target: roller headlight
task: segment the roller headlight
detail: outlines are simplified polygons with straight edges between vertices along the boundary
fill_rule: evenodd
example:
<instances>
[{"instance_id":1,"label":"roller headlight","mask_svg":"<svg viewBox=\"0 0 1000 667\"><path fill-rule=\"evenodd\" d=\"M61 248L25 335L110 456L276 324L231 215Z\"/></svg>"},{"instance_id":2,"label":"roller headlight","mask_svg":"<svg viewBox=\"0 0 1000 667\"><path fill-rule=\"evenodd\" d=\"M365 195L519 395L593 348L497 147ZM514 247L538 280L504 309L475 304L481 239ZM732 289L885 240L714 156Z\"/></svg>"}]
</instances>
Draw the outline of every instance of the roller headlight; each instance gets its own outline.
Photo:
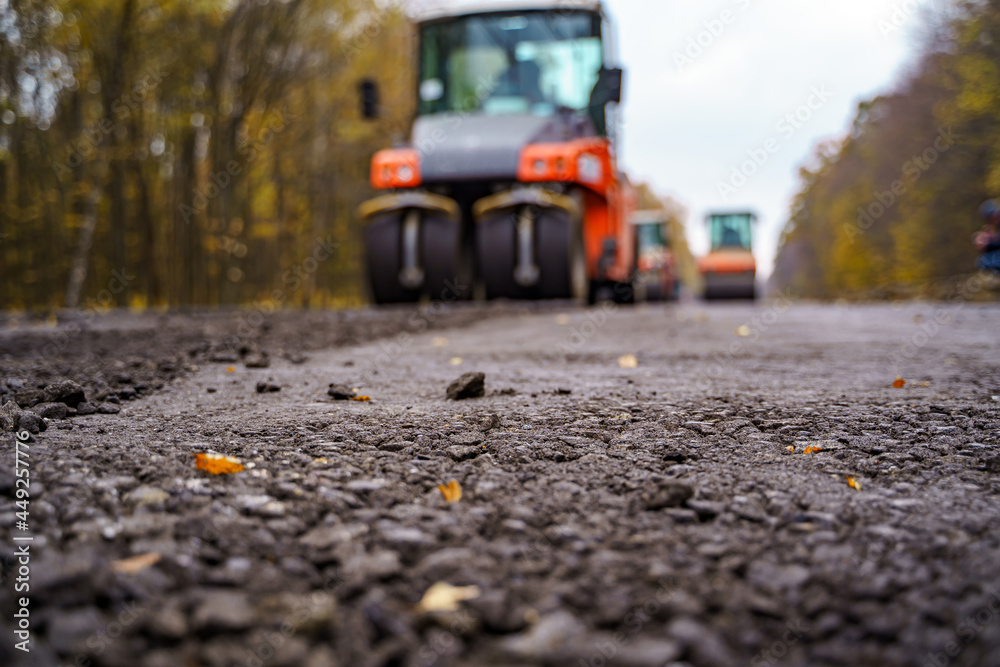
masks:
<instances>
[{"instance_id":1,"label":"roller headlight","mask_svg":"<svg viewBox=\"0 0 1000 667\"><path fill-rule=\"evenodd\" d=\"M601 183L604 177L602 161L594 155L587 154L583 154L578 157L577 164L577 171L579 179L584 183L597 184Z\"/></svg>"}]
</instances>

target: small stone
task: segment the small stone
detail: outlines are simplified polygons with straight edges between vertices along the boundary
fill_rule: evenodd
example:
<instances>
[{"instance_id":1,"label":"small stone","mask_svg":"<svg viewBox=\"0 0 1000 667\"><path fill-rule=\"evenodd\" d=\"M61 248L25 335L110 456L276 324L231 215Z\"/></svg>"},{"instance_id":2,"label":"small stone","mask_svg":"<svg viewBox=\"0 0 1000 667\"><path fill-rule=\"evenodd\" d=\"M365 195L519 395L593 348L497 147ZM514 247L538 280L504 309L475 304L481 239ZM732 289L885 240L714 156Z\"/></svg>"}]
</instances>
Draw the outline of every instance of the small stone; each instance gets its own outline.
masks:
<instances>
[{"instance_id":1,"label":"small stone","mask_svg":"<svg viewBox=\"0 0 1000 667\"><path fill-rule=\"evenodd\" d=\"M130 386L126 386L118 390L116 394L120 400L134 400L138 396L138 392L135 388Z\"/></svg>"},{"instance_id":2,"label":"small stone","mask_svg":"<svg viewBox=\"0 0 1000 667\"><path fill-rule=\"evenodd\" d=\"M266 382L258 382L256 385L256 393L271 393L278 392L282 389L280 386L272 383Z\"/></svg>"},{"instance_id":3,"label":"small stone","mask_svg":"<svg viewBox=\"0 0 1000 667\"><path fill-rule=\"evenodd\" d=\"M726 511L726 504L719 502L696 500L688 500L687 507L695 511L700 519L704 521L712 519Z\"/></svg>"},{"instance_id":4,"label":"small stone","mask_svg":"<svg viewBox=\"0 0 1000 667\"><path fill-rule=\"evenodd\" d=\"M149 505L157 505L163 503L169 498L169 494L161 489L150 486L141 486L128 493L125 497L126 501L130 502L138 506Z\"/></svg>"},{"instance_id":5,"label":"small stone","mask_svg":"<svg viewBox=\"0 0 1000 667\"><path fill-rule=\"evenodd\" d=\"M354 480L346 485L347 490L357 493L367 493L379 490L390 485L389 479L381 478L376 478L372 479Z\"/></svg>"},{"instance_id":6,"label":"small stone","mask_svg":"<svg viewBox=\"0 0 1000 667\"><path fill-rule=\"evenodd\" d=\"M757 560L749 566L746 578L750 583L765 590L772 591L794 590L800 588L809 580L811 573L809 569L801 565L779 565L764 561Z\"/></svg>"},{"instance_id":7,"label":"small stone","mask_svg":"<svg viewBox=\"0 0 1000 667\"><path fill-rule=\"evenodd\" d=\"M201 603L196 608L193 615L193 624L195 629L202 632L229 632L246 630L252 626L254 621L253 610L245 594L232 591L213 591L205 596Z\"/></svg>"},{"instance_id":8,"label":"small stone","mask_svg":"<svg viewBox=\"0 0 1000 667\"><path fill-rule=\"evenodd\" d=\"M461 400L482 397L485 393L485 374L480 372L471 372L463 375L448 386L446 393L447 398L454 400Z\"/></svg>"},{"instance_id":9,"label":"small stone","mask_svg":"<svg viewBox=\"0 0 1000 667\"><path fill-rule=\"evenodd\" d=\"M68 654L84 647L84 643L89 636L97 636L96 634L105 624L104 620L96 608L88 607L83 609L63 610L58 614L54 614L49 622L48 635L52 648L61 653Z\"/></svg>"},{"instance_id":10,"label":"small stone","mask_svg":"<svg viewBox=\"0 0 1000 667\"><path fill-rule=\"evenodd\" d=\"M83 387L75 382L69 380L49 385L44 389L45 398L45 402L59 402L75 408L82 402L86 400L85 393Z\"/></svg>"},{"instance_id":11,"label":"small stone","mask_svg":"<svg viewBox=\"0 0 1000 667\"><path fill-rule=\"evenodd\" d=\"M648 510L653 511L671 507L679 507L693 496L694 490L691 486L677 481L665 480L658 483L657 488L649 490L642 495L643 506Z\"/></svg>"},{"instance_id":12,"label":"small stone","mask_svg":"<svg viewBox=\"0 0 1000 667\"><path fill-rule=\"evenodd\" d=\"M42 418L32 412L22 411L19 416L19 420L16 428L18 431L22 430L26 430L30 433L37 434L47 429L47 425Z\"/></svg>"},{"instance_id":13,"label":"small stone","mask_svg":"<svg viewBox=\"0 0 1000 667\"><path fill-rule=\"evenodd\" d=\"M483 433L478 431L463 431L450 437L451 442L456 445L467 446L477 446L482 444L484 439Z\"/></svg>"},{"instance_id":14,"label":"small stone","mask_svg":"<svg viewBox=\"0 0 1000 667\"><path fill-rule=\"evenodd\" d=\"M355 391L351 388L345 385L339 384L330 384L327 393L330 396L335 400L348 400L355 396Z\"/></svg>"},{"instance_id":15,"label":"small stone","mask_svg":"<svg viewBox=\"0 0 1000 667\"><path fill-rule=\"evenodd\" d=\"M40 417L51 419L64 419L69 415L69 407L63 403L42 403L33 407L31 411Z\"/></svg>"},{"instance_id":16,"label":"small stone","mask_svg":"<svg viewBox=\"0 0 1000 667\"><path fill-rule=\"evenodd\" d=\"M218 351L209 356L209 361L215 363L233 363L239 360L238 354L234 351Z\"/></svg>"},{"instance_id":17,"label":"small stone","mask_svg":"<svg viewBox=\"0 0 1000 667\"><path fill-rule=\"evenodd\" d=\"M25 389L27 390L17 391L14 395L14 399L20 407L25 408L31 407L47 400L45 392L38 389Z\"/></svg>"},{"instance_id":18,"label":"small stone","mask_svg":"<svg viewBox=\"0 0 1000 667\"><path fill-rule=\"evenodd\" d=\"M704 422L690 421L683 424L683 428L691 430L702 435L711 435L715 433L715 428L714 424Z\"/></svg>"},{"instance_id":19,"label":"small stone","mask_svg":"<svg viewBox=\"0 0 1000 667\"><path fill-rule=\"evenodd\" d=\"M672 519L675 523L682 524L690 524L697 523L699 518L697 513L693 510L684 508L667 508L663 512Z\"/></svg>"},{"instance_id":20,"label":"small stone","mask_svg":"<svg viewBox=\"0 0 1000 667\"><path fill-rule=\"evenodd\" d=\"M0 430L7 431L14 431L18 430L18 426L22 412L15 401L9 401L0 408Z\"/></svg>"},{"instance_id":21,"label":"small stone","mask_svg":"<svg viewBox=\"0 0 1000 667\"><path fill-rule=\"evenodd\" d=\"M403 550L418 546L431 546L436 543L433 537L422 531L417 528L401 526L393 524L385 524L380 527L380 534L387 544L398 547Z\"/></svg>"},{"instance_id":22,"label":"small stone","mask_svg":"<svg viewBox=\"0 0 1000 667\"><path fill-rule=\"evenodd\" d=\"M77 415L82 416L91 415L97 413L97 407L92 403L86 402L82 402L76 407Z\"/></svg>"},{"instance_id":23,"label":"small stone","mask_svg":"<svg viewBox=\"0 0 1000 667\"><path fill-rule=\"evenodd\" d=\"M315 528L299 539L300 544L318 549L325 549L352 542L365 535L370 531L368 525L362 524L347 524L349 525L321 526Z\"/></svg>"},{"instance_id":24,"label":"small stone","mask_svg":"<svg viewBox=\"0 0 1000 667\"><path fill-rule=\"evenodd\" d=\"M540 662L570 645L584 633L586 628L583 623L567 612L559 610L548 614L522 633L503 639L500 646L507 654L524 662Z\"/></svg>"},{"instance_id":25,"label":"small stone","mask_svg":"<svg viewBox=\"0 0 1000 667\"><path fill-rule=\"evenodd\" d=\"M391 550L380 550L373 553L361 552L347 560L344 566L344 571L347 576L358 583L366 584L372 581L385 579L396 575L403 571L399 553Z\"/></svg>"},{"instance_id":26,"label":"small stone","mask_svg":"<svg viewBox=\"0 0 1000 667\"><path fill-rule=\"evenodd\" d=\"M97 406L97 412L103 414L118 414L121 409L119 405L109 402L104 402Z\"/></svg>"},{"instance_id":27,"label":"small stone","mask_svg":"<svg viewBox=\"0 0 1000 667\"><path fill-rule=\"evenodd\" d=\"M146 628L152 635L169 639L181 639L188 633L187 619L182 607L176 602L169 602L164 605L155 607L146 622Z\"/></svg>"},{"instance_id":28,"label":"small stone","mask_svg":"<svg viewBox=\"0 0 1000 667\"><path fill-rule=\"evenodd\" d=\"M678 641L691 654L694 664L703 665L707 667L724 667L735 664L735 660L722 640L717 633L706 626L690 618L682 617L672 621L667 628L667 634Z\"/></svg>"},{"instance_id":29,"label":"small stone","mask_svg":"<svg viewBox=\"0 0 1000 667\"><path fill-rule=\"evenodd\" d=\"M266 352L252 352L246 356L244 363L246 368L268 368L270 365L270 359Z\"/></svg>"},{"instance_id":30,"label":"small stone","mask_svg":"<svg viewBox=\"0 0 1000 667\"><path fill-rule=\"evenodd\" d=\"M463 461L475 458L484 451L480 447L470 446L453 445L446 448L445 451L449 457L456 461Z\"/></svg>"}]
</instances>

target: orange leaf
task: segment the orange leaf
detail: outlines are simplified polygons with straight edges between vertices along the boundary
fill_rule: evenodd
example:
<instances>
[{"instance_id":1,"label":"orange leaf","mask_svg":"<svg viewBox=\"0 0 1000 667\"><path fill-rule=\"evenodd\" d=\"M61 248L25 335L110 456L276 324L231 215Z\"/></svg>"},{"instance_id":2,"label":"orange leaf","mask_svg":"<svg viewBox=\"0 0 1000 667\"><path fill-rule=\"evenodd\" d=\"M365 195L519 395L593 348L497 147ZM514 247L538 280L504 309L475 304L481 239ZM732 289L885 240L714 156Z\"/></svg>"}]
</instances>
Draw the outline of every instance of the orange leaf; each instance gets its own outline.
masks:
<instances>
[{"instance_id":1,"label":"orange leaf","mask_svg":"<svg viewBox=\"0 0 1000 667\"><path fill-rule=\"evenodd\" d=\"M849 476L846 478L849 486L854 489L860 491L861 489L861 483L853 477Z\"/></svg>"},{"instance_id":2,"label":"orange leaf","mask_svg":"<svg viewBox=\"0 0 1000 667\"><path fill-rule=\"evenodd\" d=\"M437 487L447 502L452 503L458 502L462 497L462 489L459 483L455 480L451 480L447 485L439 485Z\"/></svg>"},{"instance_id":3,"label":"orange leaf","mask_svg":"<svg viewBox=\"0 0 1000 667\"><path fill-rule=\"evenodd\" d=\"M795 451L795 447L793 446L789 446L785 448L787 449L786 450L792 453L796 452Z\"/></svg>"},{"instance_id":4,"label":"orange leaf","mask_svg":"<svg viewBox=\"0 0 1000 667\"><path fill-rule=\"evenodd\" d=\"M364 395L360 396L356 396L351 398L351 400L361 402L370 402L371 400L372 399L368 396Z\"/></svg>"},{"instance_id":5,"label":"orange leaf","mask_svg":"<svg viewBox=\"0 0 1000 667\"><path fill-rule=\"evenodd\" d=\"M823 451L822 447L812 446L804 448L804 453L807 454L815 453Z\"/></svg>"},{"instance_id":6,"label":"orange leaf","mask_svg":"<svg viewBox=\"0 0 1000 667\"><path fill-rule=\"evenodd\" d=\"M217 454L207 453L199 453L195 455L197 463L197 469L206 471L214 475L227 474L231 474L243 471L244 467L240 461L234 457Z\"/></svg>"},{"instance_id":7,"label":"orange leaf","mask_svg":"<svg viewBox=\"0 0 1000 667\"><path fill-rule=\"evenodd\" d=\"M161 554L154 552L134 556L130 558L114 561L111 564L112 571L122 574L135 574L155 564L161 559Z\"/></svg>"},{"instance_id":8,"label":"orange leaf","mask_svg":"<svg viewBox=\"0 0 1000 667\"><path fill-rule=\"evenodd\" d=\"M893 382L892 387L899 389L904 387L906 385L906 381L901 377L897 377L897 379Z\"/></svg>"},{"instance_id":9,"label":"orange leaf","mask_svg":"<svg viewBox=\"0 0 1000 667\"><path fill-rule=\"evenodd\" d=\"M227 372L232 373L236 371L235 367L231 366L230 365L227 369Z\"/></svg>"}]
</instances>

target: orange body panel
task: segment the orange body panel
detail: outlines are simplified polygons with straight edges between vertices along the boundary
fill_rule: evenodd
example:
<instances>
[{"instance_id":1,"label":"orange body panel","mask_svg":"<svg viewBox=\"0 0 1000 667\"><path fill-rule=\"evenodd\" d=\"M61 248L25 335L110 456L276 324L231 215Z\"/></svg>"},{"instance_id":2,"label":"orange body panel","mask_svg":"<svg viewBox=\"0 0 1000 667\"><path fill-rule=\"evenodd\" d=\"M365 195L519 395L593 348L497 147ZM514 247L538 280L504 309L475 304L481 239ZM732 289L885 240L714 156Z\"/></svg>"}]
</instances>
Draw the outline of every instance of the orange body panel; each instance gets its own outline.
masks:
<instances>
[{"instance_id":1,"label":"orange body panel","mask_svg":"<svg viewBox=\"0 0 1000 667\"><path fill-rule=\"evenodd\" d=\"M700 273L741 273L756 270L756 263L754 257L749 251L732 249L734 250L720 250L712 252L699 260L698 264Z\"/></svg>"},{"instance_id":2,"label":"orange body panel","mask_svg":"<svg viewBox=\"0 0 1000 667\"><path fill-rule=\"evenodd\" d=\"M521 182L574 182L606 196L608 190L617 180L617 173L613 163L608 140L597 138L588 138L559 143L529 144L521 152L516 178Z\"/></svg>"},{"instance_id":3,"label":"orange body panel","mask_svg":"<svg viewBox=\"0 0 1000 667\"><path fill-rule=\"evenodd\" d=\"M625 282L630 280L634 264L634 229L627 223L631 211L636 208L637 200L631 185L620 181L609 141L603 138L586 138L560 143L531 144L522 150L517 173L518 181L526 183L552 182L573 183L583 187L583 233L588 272L591 277ZM604 242L608 238L615 238L617 251L615 261L605 276L598 276L598 266L603 252Z\"/></svg>"}]
</instances>

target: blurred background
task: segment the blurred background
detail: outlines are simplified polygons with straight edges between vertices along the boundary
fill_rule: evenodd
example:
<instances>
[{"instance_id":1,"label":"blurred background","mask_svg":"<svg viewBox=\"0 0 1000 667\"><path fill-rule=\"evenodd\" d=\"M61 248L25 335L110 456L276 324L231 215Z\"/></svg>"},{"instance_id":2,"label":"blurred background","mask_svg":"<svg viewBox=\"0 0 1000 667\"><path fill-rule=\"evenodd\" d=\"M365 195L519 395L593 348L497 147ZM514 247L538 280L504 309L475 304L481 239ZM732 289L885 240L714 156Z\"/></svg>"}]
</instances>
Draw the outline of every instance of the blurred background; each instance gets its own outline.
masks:
<instances>
[{"instance_id":1,"label":"blurred background","mask_svg":"<svg viewBox=\"0 0 1000 667\"><path fill-rule=\"evenodd\" d=\"M261 303L274 307L345 307L365 303L360 231L354 219L355 206L369 196L369 161L375 150L405 141L414 110L413 36L403 4L363 0L0 0L0 309L208 306ZM704 214L720 208L751 208L761 213L756 249L772 290L820 298L919 295L939 281L974 272L976 253L970 236L982 226L975 212L982 200L1000 194L1000 1L851 1L820 8L791 2L739 0L691 4L613 0L605 4L617 21L626 79L622 165L640 189L641 208L666 210L681 280L696 284L694 255L707 247ZM374 122L361 119L357 84L368 77L380 84L382 117Z\"/></svg>"}]
</instances>

